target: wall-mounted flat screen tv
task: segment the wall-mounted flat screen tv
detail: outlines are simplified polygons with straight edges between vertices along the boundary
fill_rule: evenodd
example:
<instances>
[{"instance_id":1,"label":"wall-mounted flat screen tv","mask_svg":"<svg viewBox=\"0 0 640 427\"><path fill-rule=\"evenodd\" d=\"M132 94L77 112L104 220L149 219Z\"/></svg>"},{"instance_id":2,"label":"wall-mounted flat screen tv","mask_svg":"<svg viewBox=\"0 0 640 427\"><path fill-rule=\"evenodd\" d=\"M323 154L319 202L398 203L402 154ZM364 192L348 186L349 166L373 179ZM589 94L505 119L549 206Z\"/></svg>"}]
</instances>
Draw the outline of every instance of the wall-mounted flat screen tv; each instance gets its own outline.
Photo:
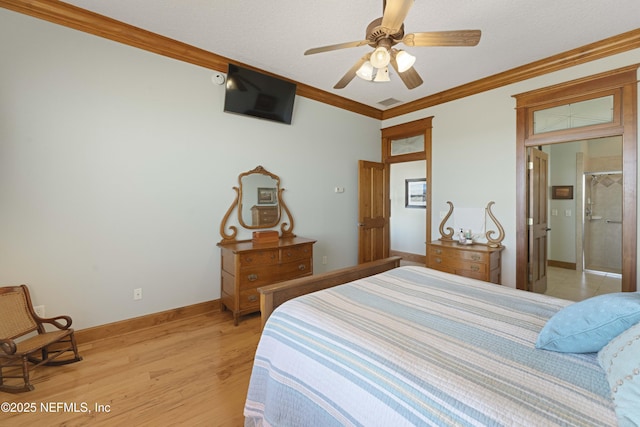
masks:
<instances>
[{"instance_id":1,"label":"wall-mounted flat screen tv","mask_svg":"<svg viewBox=\"0 0 640 427\"><path fill-rule=\"evenodd\" d=\"M296 84L229 63L227 76L224 108L225 112L241 114L284 123L291 124L296 88Z\"/></svg>"}]
</instances>

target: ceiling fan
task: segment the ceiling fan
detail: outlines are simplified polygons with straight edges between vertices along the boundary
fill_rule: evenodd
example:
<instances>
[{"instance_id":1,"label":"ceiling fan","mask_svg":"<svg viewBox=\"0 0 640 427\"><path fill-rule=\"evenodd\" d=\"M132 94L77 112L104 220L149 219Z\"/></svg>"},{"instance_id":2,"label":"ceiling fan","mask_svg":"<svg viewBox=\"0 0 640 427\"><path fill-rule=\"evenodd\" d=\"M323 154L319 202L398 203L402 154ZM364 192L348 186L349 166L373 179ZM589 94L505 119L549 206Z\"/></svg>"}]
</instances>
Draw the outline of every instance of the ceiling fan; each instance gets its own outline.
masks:
<instances>
[{"instance_id":1,"label":"ceiling fan","mask_svg":"<svg viewBox=\"0 0 640 427\"><path fill-rule=\"evenodd\" d=\"M365 40L342 43L315 48L305 51L304 55L309 55L336 50L367 45L371 46L375 50L361 57L334 86L335 90L344 88L356 75L368 81L389 81L388 66L390 63L409 90L421 85L423 81L413 66L416 58L402 50L393 47L400 42L411 47L440 46L474 46L478 44L481 34L481 30L468 30L425 32L404 34L404 21L415 0L383 0L383 16L371 22L366 29Z\"/></svg>"}]
</instances>

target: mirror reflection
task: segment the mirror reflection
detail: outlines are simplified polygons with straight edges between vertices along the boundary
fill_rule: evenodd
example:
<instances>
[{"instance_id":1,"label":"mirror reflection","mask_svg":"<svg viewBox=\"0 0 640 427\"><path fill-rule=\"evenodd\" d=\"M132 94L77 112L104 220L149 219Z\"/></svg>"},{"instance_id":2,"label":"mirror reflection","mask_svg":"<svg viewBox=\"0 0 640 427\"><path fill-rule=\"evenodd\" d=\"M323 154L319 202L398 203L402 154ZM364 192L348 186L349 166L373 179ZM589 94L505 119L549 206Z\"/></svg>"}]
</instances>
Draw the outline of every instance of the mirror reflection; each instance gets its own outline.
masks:
<instances>
[{"instance_id":1,"label":"mirror reflection","mask_svg":"<svg viewBox=\"0 0 640 427\"><path fill-rule=\"evenodd\" d=\"M278 200L279 184L279 178L259 166L259 167L240 176L239 180L240 184L240 204L238 212L239 220L242 226L246 228L267 228L276 226L280 220L280 205Z\"/></svg>"}]
</instances>

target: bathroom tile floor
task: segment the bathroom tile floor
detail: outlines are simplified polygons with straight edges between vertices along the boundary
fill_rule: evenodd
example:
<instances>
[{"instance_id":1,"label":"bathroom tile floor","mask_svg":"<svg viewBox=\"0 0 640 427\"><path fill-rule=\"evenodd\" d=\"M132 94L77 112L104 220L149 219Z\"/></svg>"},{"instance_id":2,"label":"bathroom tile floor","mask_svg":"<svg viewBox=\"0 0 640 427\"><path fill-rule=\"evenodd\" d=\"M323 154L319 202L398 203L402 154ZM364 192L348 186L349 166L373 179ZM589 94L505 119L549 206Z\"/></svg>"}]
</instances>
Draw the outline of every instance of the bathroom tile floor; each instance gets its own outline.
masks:
<instances>
[{"instance_id":1,"label":"bathroom tile floor","mask_svg":"<svg viewBox=\"0 0 640 427\"><path fill-rule=\"evenodd\" d=\"M567 269L555 267L548 267L547 274L547 290L545 294L561 298L576 301L580 301L598 295L621 291L621 279L620 274L583 272Z\"/></svg>"}]
</instances>

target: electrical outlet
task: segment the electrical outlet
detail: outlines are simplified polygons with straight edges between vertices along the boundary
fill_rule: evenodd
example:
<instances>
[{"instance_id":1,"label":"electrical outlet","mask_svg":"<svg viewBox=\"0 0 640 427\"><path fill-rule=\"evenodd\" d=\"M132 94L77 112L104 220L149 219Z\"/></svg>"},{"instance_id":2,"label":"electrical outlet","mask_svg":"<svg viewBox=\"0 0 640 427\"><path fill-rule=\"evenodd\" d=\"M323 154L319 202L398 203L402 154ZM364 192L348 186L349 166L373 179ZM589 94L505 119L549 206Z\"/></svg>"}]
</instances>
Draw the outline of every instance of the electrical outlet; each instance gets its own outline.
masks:
<instances>
[{"instance_id":1,"label":"electrical outlet","mask_svg":"<svg viewBox=\"0 0 640 427\"><path fill-rule=\"evenodd\" d=\"M327 264L327 256L323 256L322 259L322 264L325 265Z\"/></svg>"},{"instance_id":2,"label":"electrical outlet","mask_svg":"<svg viewBox=\"0 0 640 427\"><path fill-rule=\"evenodd\" d=\"M34 310L37 316L44 318L45 316L45 306L43 305L37 305L39 306L34 306Z\"/></svg>"},{"instance_id":3,"label":"electrical outlet","mask_svg":"<svg viewBox=\"0 0 640 427\"><path fill-rule=\"evenodd\" d=\"M141 300L142 298L142 288L135 288L133 292L133 299L136 300Z\"/></svg>"}]
</instances>

